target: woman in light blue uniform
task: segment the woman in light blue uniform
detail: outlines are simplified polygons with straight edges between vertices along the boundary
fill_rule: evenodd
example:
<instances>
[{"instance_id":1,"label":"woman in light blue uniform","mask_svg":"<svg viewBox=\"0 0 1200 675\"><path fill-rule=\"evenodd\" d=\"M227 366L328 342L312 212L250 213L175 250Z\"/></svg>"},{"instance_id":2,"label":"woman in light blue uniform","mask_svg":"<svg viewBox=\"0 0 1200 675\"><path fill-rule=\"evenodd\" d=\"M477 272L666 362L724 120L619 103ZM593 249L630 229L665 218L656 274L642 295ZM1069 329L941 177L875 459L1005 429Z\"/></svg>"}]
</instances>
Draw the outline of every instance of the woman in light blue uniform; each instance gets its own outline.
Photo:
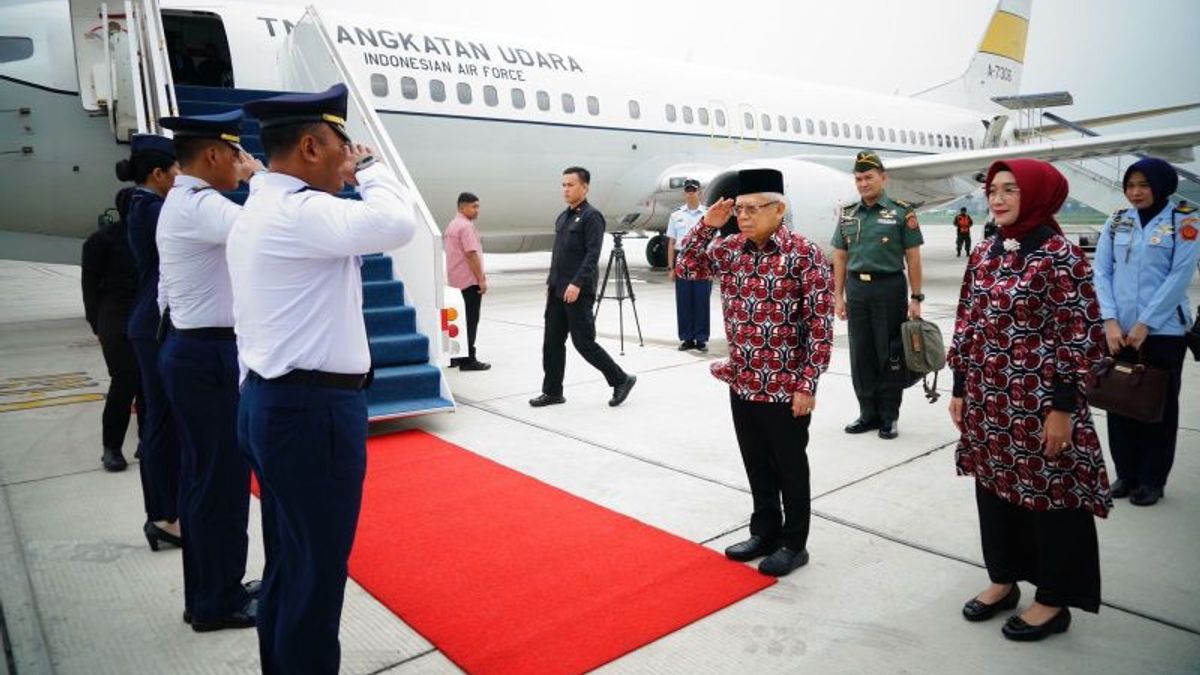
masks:
<instances>
[{"instance_id":1,"label":"woman in light blue uniform","mask_svg":"<svg viewBox=\"0 0 1200 675\"><path fill-rule=\"evenodd\" d=\"M1131 503L1142 506L1154 505L1161 497L1174 459L1179 413L1179 392L1186 345L1184 334L1193 323L1187 289L1196 265L1200 230L1200 214L1194 207L1174 204L1169 198L1179 184L1176 172L1170 164L1157 158L1145 158L1131 165L1124 175L1124 192L1132 207L1117 210L1106 222L1098 242L1094 262L1095 278L1109 353L1135 359L1170 372L1170 386L1161 423L1147 424L1115 414L1108 414L1109 445L1119 479L1113 484L1113 497L1130 496Z\"/></svg>"}]
</instances>

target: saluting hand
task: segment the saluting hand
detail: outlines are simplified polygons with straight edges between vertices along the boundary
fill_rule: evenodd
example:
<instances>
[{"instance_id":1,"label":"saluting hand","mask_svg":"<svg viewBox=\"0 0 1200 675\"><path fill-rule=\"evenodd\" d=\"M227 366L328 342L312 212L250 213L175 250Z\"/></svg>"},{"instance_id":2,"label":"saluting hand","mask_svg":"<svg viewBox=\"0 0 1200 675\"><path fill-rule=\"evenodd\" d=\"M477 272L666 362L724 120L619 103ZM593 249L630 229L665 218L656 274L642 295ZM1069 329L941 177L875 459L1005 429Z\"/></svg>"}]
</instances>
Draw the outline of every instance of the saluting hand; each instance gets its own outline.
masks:
<instances>
[{"instance_id":1,"label":"saluting hand","mask_svg":"<svg viewBox=\"0 0 1200 675\"><path fill-rule=\"evenodd\" d=\"M711 205L700 222L703 226L715 229L723 226L728 220L732 214L734 205L734 199L728 198L723 198Z\"/></svg>"},{"instance_id":2,"label":"saluting hand","mask_svg":"<svg viewBox=\"0 0 1200 675\"><path fill-rule=\"evenodd\" d=\"M245 182L256 173L265 170L264 165L255 157L246 152L244 149L240 149L236 161L235 168L239 182Z\"/></svg>"},{"instance_id":3,"label":"saluting hand","mask_svg":"<svg viewBox=\"0 0 1200 675\"><path fill-rule=\"evenodd\" d=\"M368 146L360 144L348 144L344 146L346 149L346 158L343 164L341 174L344 182L356 187L358 183L356 175L358 167L358 163L363 159L370 156L375 156L374 151Z\"/></svg>"}]
</instances>

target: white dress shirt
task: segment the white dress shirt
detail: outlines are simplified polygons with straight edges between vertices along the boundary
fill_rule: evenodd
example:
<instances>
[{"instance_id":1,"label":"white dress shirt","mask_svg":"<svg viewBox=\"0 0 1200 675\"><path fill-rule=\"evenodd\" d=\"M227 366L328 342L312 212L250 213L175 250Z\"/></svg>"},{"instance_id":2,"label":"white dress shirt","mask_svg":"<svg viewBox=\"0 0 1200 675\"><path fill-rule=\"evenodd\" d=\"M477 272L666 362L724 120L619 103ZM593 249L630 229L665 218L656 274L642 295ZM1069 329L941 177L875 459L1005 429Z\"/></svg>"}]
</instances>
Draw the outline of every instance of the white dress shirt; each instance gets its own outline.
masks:
<instances>
[{"instance_id":1,"label":"white dress shirt","mask_svg":"<svg viewBox=\"0 0 1200 675\"><path fill-rule=\"evenodd\" d=\"M156 237L159 259L158 304L161 312L169 306L171 322L176 328L186 329L233 326L233 299L225 252L226 239L241 208L201 179L183 174L176 176L172 189L167 194L159 216Z\"/></svg>"},{"instance_id":2,"label":"white dress shirt","mask_svg":"<svg viewBox=\"0 0 1200 675\"><path fill-rule=\"evenodd\" d=\"M297 369L349 374L367 373L371 363L363 315L360 255L393 249L408 243L415 231L414 201L389 168L378 163L357 173L362 201L346 200L308 187L303 181L283 173L262 173L251 179L250 196L230 235L227 255L234 289L234 318L244 378L246 368L269 380Z\"/></svg>"}]
</instances>

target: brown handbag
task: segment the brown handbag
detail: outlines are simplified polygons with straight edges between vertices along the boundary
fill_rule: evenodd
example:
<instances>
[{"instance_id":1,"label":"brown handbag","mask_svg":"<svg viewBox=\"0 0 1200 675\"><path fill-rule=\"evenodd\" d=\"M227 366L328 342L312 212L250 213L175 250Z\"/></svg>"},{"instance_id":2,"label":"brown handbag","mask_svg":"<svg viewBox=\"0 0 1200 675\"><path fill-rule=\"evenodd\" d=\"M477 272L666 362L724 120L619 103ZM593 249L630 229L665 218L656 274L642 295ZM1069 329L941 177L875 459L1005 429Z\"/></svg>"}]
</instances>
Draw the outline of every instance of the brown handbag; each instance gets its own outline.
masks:
<instances>
[{"instance_id":1,"label":"brown handbag","mask_svg":"<svg viewBox=\"0 0 1200 675\"><path fill-rule=\"evenodd\" d=\"M1167 371L1149 366L1143 363L1133 363L1116 359L1110 356L1105 358L1093 368L1086 390L1087 399L1090 405L1116 415L1130 418L1143 423L1154 424L1162 421L1169 382L1169 375Z\"/></svg>"}]
</instances>

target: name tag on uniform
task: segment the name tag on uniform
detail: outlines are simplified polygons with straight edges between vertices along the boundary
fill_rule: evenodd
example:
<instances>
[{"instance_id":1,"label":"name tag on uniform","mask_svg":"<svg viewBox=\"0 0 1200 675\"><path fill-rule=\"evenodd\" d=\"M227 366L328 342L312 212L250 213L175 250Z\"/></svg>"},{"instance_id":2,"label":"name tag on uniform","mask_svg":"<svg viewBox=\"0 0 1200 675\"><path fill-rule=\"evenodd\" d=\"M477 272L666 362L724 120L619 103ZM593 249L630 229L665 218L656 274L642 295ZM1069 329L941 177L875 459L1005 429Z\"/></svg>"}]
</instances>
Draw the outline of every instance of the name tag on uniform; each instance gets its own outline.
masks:
<instances>
[{"instance_id":1,"label":"name tag on uniform","mask_svg":"<svg viewBox=\"0 0 1200 675\"><path fill-rule=\"evenodd\" d=\"M894 225L898 223L894 218L880 218L875 221L879 224Z\"/></svg>"}]
</instances>

